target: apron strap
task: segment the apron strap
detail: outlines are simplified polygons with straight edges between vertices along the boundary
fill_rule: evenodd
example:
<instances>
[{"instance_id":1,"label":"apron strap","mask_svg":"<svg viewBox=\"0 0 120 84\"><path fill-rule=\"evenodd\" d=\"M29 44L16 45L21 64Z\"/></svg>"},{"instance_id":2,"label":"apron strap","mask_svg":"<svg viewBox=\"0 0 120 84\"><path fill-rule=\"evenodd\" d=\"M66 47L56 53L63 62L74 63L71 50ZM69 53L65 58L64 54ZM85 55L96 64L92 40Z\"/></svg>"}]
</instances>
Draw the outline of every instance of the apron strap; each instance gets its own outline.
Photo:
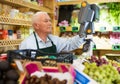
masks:
<instances>
[{"instance_id":1,"label":"apron strap","mask_svg":"<svg viewBox=\"0 0 120 84\"><path fill-rule=\"evenodd\" d=\"M39 47L37 38L35 32L33 32L35 37L37 48L37 49L41 49ZM54 45L53 41L48 37L48 38L51 42L53 46Z\"/></svg>"},{"instance_id":2,"label":"apron strap","mask_svg":"<svg viewBox=\"0 0 120 84\"><path fill-rule=\"evenodd\" d=\"M41 49L39 47L37 38L35 32L34 33L33 31L34 35L36 41L37 49Z\"/></svg>"},{"instance_id":3,"label":"apron strap","mask_svg":"<svg viewBox=\"0 0 120 84\"><path fill-rule=\"evenodd\" d=\"M51 42L53 46L54 45L53 41L48 37L48 38Z\"/></svg>"}]
</instances>

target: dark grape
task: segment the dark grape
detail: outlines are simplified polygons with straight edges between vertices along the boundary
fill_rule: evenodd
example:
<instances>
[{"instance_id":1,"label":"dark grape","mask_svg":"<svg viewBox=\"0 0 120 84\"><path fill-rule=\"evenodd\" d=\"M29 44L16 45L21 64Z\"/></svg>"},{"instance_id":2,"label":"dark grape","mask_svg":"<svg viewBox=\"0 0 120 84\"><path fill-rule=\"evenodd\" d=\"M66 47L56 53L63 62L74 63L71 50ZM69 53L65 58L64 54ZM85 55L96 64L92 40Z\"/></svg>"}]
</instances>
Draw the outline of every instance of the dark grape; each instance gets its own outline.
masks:
<instances>
[{"instance_id":1,"label":"dark grape","mask_svg":"<svg viewBox=\"0 0 120 84\"><path fill-rule=\"evenodd\" d=\"M120 67L117 67L118 72L120 73Z\"/></svg>"},{"instance_id":2,"label":"dark grape","mask_svg":"<svg viewBox=\"0 0 120 84\"><path fill-rule=\"evenodd\" d=\"M96 66L100 66L104 64L108 64L108 62L105 58L93 56L91 56L90 60L89 58L90 63L96 62L95 63L98 65Z\"/></svg>"}]
</instances>

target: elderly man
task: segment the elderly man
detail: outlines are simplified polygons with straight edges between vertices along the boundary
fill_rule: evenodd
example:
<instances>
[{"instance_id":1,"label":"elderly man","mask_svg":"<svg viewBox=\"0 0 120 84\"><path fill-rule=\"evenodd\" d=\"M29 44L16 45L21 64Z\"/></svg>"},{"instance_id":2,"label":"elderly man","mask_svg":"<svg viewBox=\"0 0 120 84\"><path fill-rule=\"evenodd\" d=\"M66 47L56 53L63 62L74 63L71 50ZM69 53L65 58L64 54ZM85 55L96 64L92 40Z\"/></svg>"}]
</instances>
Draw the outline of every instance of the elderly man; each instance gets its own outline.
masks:
<instances>
[{"instance_id":1,"label":"elderly man","mask_svg":"<svg viewBox=\"0 0 120 84\"><path fill-rule=\"evenodd\" d=\"M19 49L33 49L40 50L44 52L51 53L67 52L69 52L78 48L84 43L84 36L77 35L68 39L69 38L64 38L56 36L51 34L52 30L52 26L51 19L47 13L45 12L37 12L37 13L33 15L32 20L32 25L34 29L34 32L28 37L23 41L21 43L19 47Z\"/></svg>"}]
</instances>

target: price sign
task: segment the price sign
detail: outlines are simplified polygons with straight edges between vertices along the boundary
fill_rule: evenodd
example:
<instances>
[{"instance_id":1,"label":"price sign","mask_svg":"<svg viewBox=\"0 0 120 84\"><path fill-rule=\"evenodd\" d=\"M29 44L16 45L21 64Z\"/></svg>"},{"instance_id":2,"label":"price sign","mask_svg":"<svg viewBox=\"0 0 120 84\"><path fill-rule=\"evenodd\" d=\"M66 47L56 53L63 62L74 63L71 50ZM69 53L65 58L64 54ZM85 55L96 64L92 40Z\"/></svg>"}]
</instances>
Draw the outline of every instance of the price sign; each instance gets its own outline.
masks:
<instances>
[{"instance_id":1,"label":"price sign","mask_svg":"<svg viewBox=\"0 0 120 84\"><path fill-rule=\"evenodd\" d=\"M60 30L61 32L65 32L66 31L66 27L62 26L61 25Z\"/></svg>"},{"instance_id":2,"label":"price sign","mask_svg":"<svg viewBox=\"0 0 120 84\"><path fill-rule=\"evenodd\" d=\"M74 26L73 28L72 26L72 32L78 32L79 30L79 28Z\"/></svg>"}]
</instances>

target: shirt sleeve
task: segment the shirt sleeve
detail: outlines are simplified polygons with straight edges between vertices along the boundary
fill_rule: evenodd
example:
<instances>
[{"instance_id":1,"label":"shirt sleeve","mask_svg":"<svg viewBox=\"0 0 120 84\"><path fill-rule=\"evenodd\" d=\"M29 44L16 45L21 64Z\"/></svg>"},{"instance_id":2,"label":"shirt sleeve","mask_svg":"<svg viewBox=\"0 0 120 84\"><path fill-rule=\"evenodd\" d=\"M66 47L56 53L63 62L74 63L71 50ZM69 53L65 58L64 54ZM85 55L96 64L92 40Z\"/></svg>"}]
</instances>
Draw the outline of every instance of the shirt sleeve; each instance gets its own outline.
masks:
<instances>
[{"instance_id":1,"label":"shirt sleeve","mask_svg":"<svg viewBox=\"0 0 120 84\"><path fill-rule=\"evenodd\" d=\"M31 35L22 41L19 46L19 49L37 49L35 38L34 39L33 34Z\"/></svg>"},{"instance_id":2,"label":"shirt sleeve","mask_svg":"<svg viewBox=\"0 0 120 84\"><path fill-rule=\"evenodd\" d=\"M80 38L79 35L76 35L76 36L69 38L64 38L56 36L54 39L52 39L57 48L57 52L68 52L74 50L78 48L80 48L80 47L84 42L84 38Z\"/></svg>"},{"instance_id":3,"label":"shirt sleeve","mask_svg":"<svg viewBox=\"0 0 120 84\"><path fill-rule=\"evenodd\" d=\"M27 49L27 47L26 42L22 41L24 42L21 42L20 46L19 44L19 49Z\"/></svg>"}]
</instances>

